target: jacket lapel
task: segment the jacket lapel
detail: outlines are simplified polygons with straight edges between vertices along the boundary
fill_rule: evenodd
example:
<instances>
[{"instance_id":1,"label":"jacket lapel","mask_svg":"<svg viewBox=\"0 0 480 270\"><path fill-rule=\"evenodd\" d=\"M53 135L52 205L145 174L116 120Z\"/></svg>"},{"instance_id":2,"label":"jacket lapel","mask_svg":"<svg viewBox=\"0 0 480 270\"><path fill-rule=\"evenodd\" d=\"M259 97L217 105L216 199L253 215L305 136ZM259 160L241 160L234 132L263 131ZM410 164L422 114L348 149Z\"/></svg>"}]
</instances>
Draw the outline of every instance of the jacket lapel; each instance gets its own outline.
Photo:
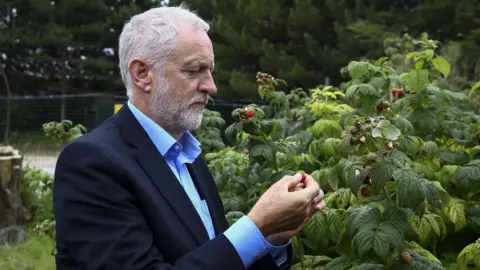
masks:
<instances>
[{"instance_id":1,"label":"jacket lapel","mask_svg":"<svg viewBox=\"0 0 480 270\"><path fill-rule=\"evenodd\" d=\"M136 149L135 156L139 164L150 177L150 179L159 192L194 238L198 245L201 245L209 239L206 229L190 199L174 174L164 159L158 151L149 137L132 113L128 108L126 103L115 117L119 126L120 131L126 140Z\"/></svg>"},{"instance_id":2,"label":"jacket lapel","mask_svg":"<svg viewBox=\"0 0 480 270\"><path fill-rule=\"evenodd\" d=\"M214 180L209 171L207 166L201 158L197 158L193 164L186 166L189 168L190 174L193 180L202 199L205 199L207 203L215 230L215 234L217 235L222 233L229 227L223 210L223 206L221 200L218 195Z\"/></svg>"}]
</instances>

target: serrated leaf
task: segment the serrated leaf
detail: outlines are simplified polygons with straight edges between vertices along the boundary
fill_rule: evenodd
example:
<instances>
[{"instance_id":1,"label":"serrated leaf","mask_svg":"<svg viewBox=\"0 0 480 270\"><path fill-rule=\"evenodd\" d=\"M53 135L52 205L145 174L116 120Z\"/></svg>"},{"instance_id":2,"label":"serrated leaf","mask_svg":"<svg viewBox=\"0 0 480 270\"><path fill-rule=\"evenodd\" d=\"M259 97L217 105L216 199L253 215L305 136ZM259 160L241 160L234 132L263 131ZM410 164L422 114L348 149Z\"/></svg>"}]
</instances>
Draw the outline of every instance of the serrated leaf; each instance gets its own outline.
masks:
<instances>
[{"instance_id":1,"label":"serrated leaf","mask_svg":"<svg viewBox=\"0 0 480 270\"><path fill-rule=\"evenodd\" d=\"M401 131L403 133L406 135L413 134L415 130L415 129L412 124L407 118L403 117L399 117L392 120L392 121L396 127L398 127Z\"/></svg>"},{"instance_id":2,"label":"serrated leaf","mask_svg":"<svg viewBox=\"0 0 480 270\"><path fill-rule=\"evenodd\" d=\"M250 152L250 156L254 158L258 157L262 157L269 161L273 163L275 160L274 148L273 150L269 145L261 144L260 144L253 147Z\"/></svg>"},{"instance_id":3,"label":"serrated leaf","mask_svg":"<svg viewBox=\"0 0 480 270\"><path fill-rule=\"evenodd\" d=\"M423 69L421 70L412 70L409 74L407 85L410 90L414 92L419 92L423 90L427 85L429 82L429 74L428 70Z\"/></svg>"},{"instance_id":4,"label":"serrated leaf","mask_svg":"<svg viewBox=\"0 0 480 270\"><path fill-rule=\"evenodd\" d=\"M304 228L304 231L306 235L309 239L315 243L319 242L325 235L328 231L328 224L326 218L324 214L320 212L316 212L307 223Z\"/></svg>"},{"instance_id":5,"label":"serrated leaf","mask_svg":"<svg viewBox=\"0 0 480 270\"><path fill-rule=\"evenodd\" d=\"M321 256L303 255L302 262L296 264L292 266L291 270L303 270L318 269L318 267L323 265L332 261L332 258L322 255Z\"/></svg>"},{"instance_id":6,"label":"serrated leaf","mask_svg":"<svg viewBox=\"0 0 480 270\"><path fill-rule=\"evenodd\" d=\"M401 133L399 129L393 125L390 121L386 120L381 120L378 124L372 131L372 136L376 138L377 137L382 137L387 139L388 140L394 141L398 139L400 137Z\"/></svg>"},{"instance_id":7,"label":"serrated leaf","mask_svg":"<svg viewBox=\"0 0 480 270\"><path fill-rule=\"evenodd\" d=\"M427 155L432 156L436 156L439 150L438 146L435 142L431 141L426 141L424 144L423 148Z\"/></svg>"},{"instance_id":8,"label":"serrated leaf","mask_svg":"<svg viewBox=\"0 0 480 270\"><path fill-rule=\"evenodd\" d=\"M408 169L398 169L393 172L393 178L398 182L397 191L397 202L399 206L405 207L409 207L413 209L419 206L423 203L425 199L425 195L423 189L420 179L416 173Z\"/></svg>"},{"instance_id":9,"label":"serrated leaf","mask_svg":"<svg viewBox=\"0 0 480 270\"><path fill-rule=\"evenodd\" d=\"M364 255L373 250L374 253L380 258L384 259L387 257L389 250L389 236L383 232L379 230L372 228L367 229L361 229L355 236L352 240L352 249L359 255L361 259Z\"/></svg>"},{"instance_id":10,"label":"serrated leaf","mask_svg":"<svg viewBox=\"0 0 480 270\"><path fill-rule=\"evenodd\" d=\"M378 208L373 207L366 205L368 206L362 206L354 208L349 208L347 211L347 217L345 225L346 229L351 234L355 233L357 230L361 230L363 228L369 228L378 226L380 223L382 218L382 214Z\"/></svg>"},{"instance_id":11,"label":"serrated leaf","mask_svg":"<svg viewBox=\"0 0 480 270\"><path fill-rule=\"evenodd\" d=\"M374 88L379 89L383 88L386 83L386 79L382 77L372 77L369 83L374 87Z\"/></svg>"},{"instance_id":12,"label":"serrated leaf","mask_svg":"<svg viewBox=\"0 0 480 270\"><path fill-rule=\"evenodd\" d=\"M353 265L355 262L354 258L351 257L346 255L342 255L344 256L337 257L335 258L329 263L324 267L324 270L341 270L350 269Z\"/></svg>"},{"instance_id":13,"label":"serrated leaf","mask_svg":"<svg viewBox=\"0 0 480 270\"><path fill-rule=\"evenodd\" d=\"M356 267L349 269L352 270L384 270L389 269L384 265L380 264L366 263L362 263L362 264Z\"/></svg>"},{"instance_id":14,"label":"serrated leaf","mask_svg":"<svg viewBox=\"0 0 480 270\"><path fill-rule=\"evenodd\" d=\"M448 206L444 209L443 208L443 212L447 217L454 225L454 228L455 232L456 232L464 228L467 224L466 216L467 206L467 202L463 200L453 197L452 197L449 202Z\"/></svg>"},{"instance_id":15,"label":"serrated leaf","mask_svg":"<svg viewBox=\"0 0 480 270\"><path fill-rule=\"evenodd\" d=\"M377 191L383 188L386 183L392 179L393 173L396 168L396 167L393 163L386 161L382 161L374 164L370 169L370 173L372 184L374 191Z\"/></svg>"},{"instance_id":16,"label":"serrated leaf","mask_svg":"<svg viewBox=\"0 0 480 270\"><path fill-rule=\"evenodd\" d=\"M430 181L426 179L420 179L421 184L422 184L425 196L429 204L435 207L440 208L447 205L449 199L449 195L448 194L443 188L439 182L436 182Z\"/></svg>"},{"instance_id":17,"label":"serrated leaf","mask_svg":"<svg viewBox=\"0 0 480 270\"><path fill-rule=\"evenodd\" d=\"M334 120L325 119L321 119L317 121L316 121L312 128L312 132L314 136L318 138L323 137L340 137L341 134L343 130L339 123L338 122Z\"/></svg>"},{"instance_id":18,"label":"serrated leaf","mask_svg":"<svg viewBox=\"0 0 480 270\"><path fill-rule=\"evenodd\" d=\"M470 163L459 169L456 175L456 179L457 187L463 190L472 189L480 187L480 165L475 165L475 163L470 162Z\"/></svg>"},{"instance_id":19,"label":"serrated leaf","mask_svg":"<svg viewBox=\"0 0 480 270\"><path fill-rule=\"evenodd\" d=\"M354 79L361 77L365 77L368 76L369 72L369 68L370 64L367 62L352 61L348 64L347 69L351 77Z\"/></svg>"},{"instance_id":20,"label":"serrated leaf","mask_svg":"<svg viewBox=\"0 0 480 270\"><path fill-rule=\"evenodd\" d=\"M411 249L427 259L440 265L442 264L440 260L434 256L434 255L414 241L410 241L412 242L407 242L409 247Z\"/></svg>"},{"instance_id":21,"label":"serrated leaf","mask_svg":"<svg viewBox=\"0 0 480 270\"><path fill-rule=\"evenodd\" d=\"M478 254L480 250L480 240L479 238L476 242L468 245L462 250L458 256L457 261L457 262L461 267L465 268L467 267L469 263L475 263L477 267L480 267L480 263L478 258Z\"/></svg>"},{"instance_id":22,"label":"serrated leaf","mask_svg":"<svg viewBox=\"0 0 480 270\"><path fill-rule=\"evenodd\" d=\"M377 96L378 94L377 90L373 85L366 83L362 83L360 84L356 84L349 87L347 89L345 97L348 99L352 99L354 96L358 98L360 96Z\"/></svg>"},{"instance_id":23,"label":"serrated leaf","mask_svg":"<svg viewBox=\"0 0 480 270\"><path fill-rule=\"evenodd\" d=\"M449 62L444 58L440 56L438 56L432 60L432 63L437 70L441 72L444 76L444 77L448 77L449 73L450 75L451 68Z\"/></svg>"},{"instance_id":24,"label":"serrated leaf","mask_svg":"<svg viewBox=\"0 0 480 270\"><path fill-rule=\"evenodd\" d=\"M383 225L389 226L403 233L407 232L411 229L409 224L408 221L408 215L406 211L400 208L392 207L387 207L383 214Z\"/></svg>"}]
</instances>

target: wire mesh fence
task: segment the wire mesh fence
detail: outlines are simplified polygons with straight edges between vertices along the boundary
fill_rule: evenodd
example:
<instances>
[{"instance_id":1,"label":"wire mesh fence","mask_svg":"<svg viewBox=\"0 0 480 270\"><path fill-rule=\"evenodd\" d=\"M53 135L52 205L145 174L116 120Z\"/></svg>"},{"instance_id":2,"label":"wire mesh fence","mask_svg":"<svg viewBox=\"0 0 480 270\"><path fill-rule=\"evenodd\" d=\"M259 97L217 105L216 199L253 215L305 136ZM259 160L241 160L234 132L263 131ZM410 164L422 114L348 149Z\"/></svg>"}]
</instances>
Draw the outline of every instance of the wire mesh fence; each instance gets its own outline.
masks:
<instances>
[{"instance_id":1,"label":"wire mesh fence","mask_svg":"<svg viewBox=\"0 0 480 270\"><path fill-rule=\"evenodd\" d=\"M116 96L99 93L91 93L93 94L71 95L18 96L11 97L10 102L10 106L7 105L7 98L0 95L0 143L2 142L10 144L24 153L25 164L29 166L51 170L55 167L56 158L61 150L61 146L54 145L52 141L44 135L42 128L42 124L53 121L59 121L67 119L85 126L90 130L94 128L113 113L114 104L118 98ZM8 125L7 116L8 106L10 108L10 120Z\"/></svg>"},{"instance_id":2,"label":"wire mesh fence","mask_svg":"<svg viewBox=\"0 0 480 270\"><path fill-rule=\"evenodd\" d=\"M10 124L8 128L8 142L23 153L25 166L40 168L53 172L57 158L63 146L54 145L52 140L44 135L41 125L53 121L70 120L75 124L82 124L90 131L99 125L106 119L118 111L127 100L126 96L101 93L90 93L92 94L70 95L18 96L12 97L10 101ZM251 103L263 103L258 101L241 101L216 100L208 105L208 109L218 111L225 120L227 126L232 123L231 113L235 108L239 108ZM7 126L7 100L5 96L0 96L0 143L5 142Z\"/></svg>"}]
</instances>

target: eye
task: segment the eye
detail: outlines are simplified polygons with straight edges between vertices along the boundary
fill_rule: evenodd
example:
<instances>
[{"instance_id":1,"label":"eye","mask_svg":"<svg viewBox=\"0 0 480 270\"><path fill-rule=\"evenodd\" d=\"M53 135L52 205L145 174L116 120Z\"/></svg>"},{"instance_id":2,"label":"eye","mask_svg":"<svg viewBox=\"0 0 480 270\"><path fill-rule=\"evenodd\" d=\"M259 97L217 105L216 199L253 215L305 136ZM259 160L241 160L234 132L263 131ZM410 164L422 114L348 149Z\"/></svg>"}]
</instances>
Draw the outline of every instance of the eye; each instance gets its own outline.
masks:
<instances>
[{"instance_id":1,"label":"eye","mask_svg":"<svg viewBox=\"0 0 480 270\"><path fill-rule=\"evenodd\" d=\"M195 75L199 75L197 74L202 73L210 69L206 66L201 66L201 67L190 69L188 70L188 74L192 76Z\"/></svg>"}]
</instances>

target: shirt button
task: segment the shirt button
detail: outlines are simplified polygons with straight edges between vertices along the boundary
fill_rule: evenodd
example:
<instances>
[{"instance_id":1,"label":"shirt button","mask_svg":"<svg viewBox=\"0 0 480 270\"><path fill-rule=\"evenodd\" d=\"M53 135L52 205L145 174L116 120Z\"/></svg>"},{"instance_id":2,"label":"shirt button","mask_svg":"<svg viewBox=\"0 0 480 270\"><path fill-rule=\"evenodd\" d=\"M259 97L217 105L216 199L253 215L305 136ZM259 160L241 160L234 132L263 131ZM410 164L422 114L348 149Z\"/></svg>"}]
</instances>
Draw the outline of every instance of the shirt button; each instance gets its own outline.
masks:
<instances>
[{"instance_id":1,"label":"shirt button","mask_svg":"<svg viewBox=\"0 0 480 270\"><path fill-rule=\"evenodd\" d=\"M174 146L176 147L174 147L176 151L179 151L180 150L180 146L176 145Z\"/></svg>"}]
</instances>

